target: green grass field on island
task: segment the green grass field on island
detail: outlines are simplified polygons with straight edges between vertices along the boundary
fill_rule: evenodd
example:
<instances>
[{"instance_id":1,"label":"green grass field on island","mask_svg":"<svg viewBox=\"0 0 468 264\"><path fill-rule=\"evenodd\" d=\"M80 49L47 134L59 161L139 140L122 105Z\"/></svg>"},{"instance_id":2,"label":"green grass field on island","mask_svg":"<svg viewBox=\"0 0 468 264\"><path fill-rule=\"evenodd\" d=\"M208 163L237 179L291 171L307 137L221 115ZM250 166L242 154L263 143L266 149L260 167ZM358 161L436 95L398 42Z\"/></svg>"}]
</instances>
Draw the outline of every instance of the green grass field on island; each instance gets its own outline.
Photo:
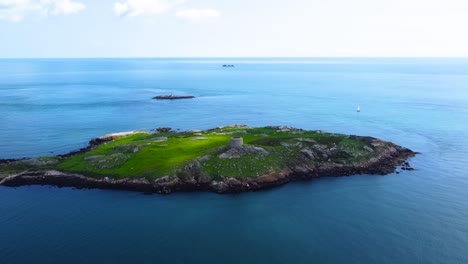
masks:
<instances>
[{"instance_id":1,"label":"green grass field on island","mask_svg":"<svg viewBox=\"0 0 468 264\"><path fill-rule=\"evenodd\" d=\"M96 178L109 177L114 179L131 178L145 178L152 180L165 176L174 177L189 177L187 170L192 164L196 164L198 176L213 179L228 177L242 178L249 177L257 177L272 172L277 172L289 167L302 164L327 163L356 164L367 161L379 151L376 146L364 141L355 139L345 135L281 127L250 128L246 127L231 127L227 126L205 131L168 132L164 133L140 133L129 135L101 145L90 151L66 158L56 157L41 157L29 160L19 161L0 167L0 173L5 174L29 170L55 169L60 171L77 173ZM243 137L244 146L253 146L265 150L268 155L260 155L256 153L246 153L237 157L227 158L219 156L229 150L229 142L231 138L236 136ZM387 143L379 141L381 145Z\"/></svg>"}]
</instances>

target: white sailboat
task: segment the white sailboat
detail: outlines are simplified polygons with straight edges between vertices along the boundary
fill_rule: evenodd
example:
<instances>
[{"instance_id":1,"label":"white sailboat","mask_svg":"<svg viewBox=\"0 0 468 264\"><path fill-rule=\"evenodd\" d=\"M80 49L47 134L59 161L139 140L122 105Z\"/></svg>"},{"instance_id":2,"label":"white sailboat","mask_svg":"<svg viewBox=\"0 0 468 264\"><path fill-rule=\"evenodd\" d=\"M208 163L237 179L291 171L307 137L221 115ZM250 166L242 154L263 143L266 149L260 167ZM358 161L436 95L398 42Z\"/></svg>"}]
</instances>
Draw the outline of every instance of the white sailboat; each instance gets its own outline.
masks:
<instances>
[{"instance_id":1,"label":"white sailboat","mask_svg":"<svg viewBox=\"0 0 468 264\"><path fill-rule=\"evenodd\" d=\"M357 107L357 112L360 112L360 106Z\"/></svg>"}]
</instances>

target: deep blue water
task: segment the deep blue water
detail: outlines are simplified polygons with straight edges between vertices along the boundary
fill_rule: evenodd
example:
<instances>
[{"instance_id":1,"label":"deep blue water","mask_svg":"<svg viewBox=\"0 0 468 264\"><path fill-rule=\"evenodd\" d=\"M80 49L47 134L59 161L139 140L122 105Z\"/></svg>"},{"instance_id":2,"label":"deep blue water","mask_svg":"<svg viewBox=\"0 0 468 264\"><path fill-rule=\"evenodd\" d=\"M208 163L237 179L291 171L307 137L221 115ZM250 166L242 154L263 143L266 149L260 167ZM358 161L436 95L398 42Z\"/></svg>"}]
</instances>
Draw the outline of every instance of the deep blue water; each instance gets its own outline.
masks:
<instances>
[{"instance_id":1,"label":"deep blue water","mask_svg":"<svg viewBox=\"0 0 468 264\"><path fill-rule=\"evenodd\" d=\"M229 195L198 193L147 196L139 193L47 187L0 188L0 263L189 263L468 263L468 59L64 59L60 60L0 60L0 158L28 157L64 153L85 146L89 139L108 133L165 126L182 129L204 129L232 123L241 123L253 126L282 125L350 134L369 135L398 143L422 153L410 161L415 171L383 176L363 175L295 183L264 192ZM197 99L177 101L152 101L151 96L167 93L197 95ZM221 68L223 63L235 64L236 68ZM362 112L354 111L359 104Z\"/></svg>"}]
</instances>

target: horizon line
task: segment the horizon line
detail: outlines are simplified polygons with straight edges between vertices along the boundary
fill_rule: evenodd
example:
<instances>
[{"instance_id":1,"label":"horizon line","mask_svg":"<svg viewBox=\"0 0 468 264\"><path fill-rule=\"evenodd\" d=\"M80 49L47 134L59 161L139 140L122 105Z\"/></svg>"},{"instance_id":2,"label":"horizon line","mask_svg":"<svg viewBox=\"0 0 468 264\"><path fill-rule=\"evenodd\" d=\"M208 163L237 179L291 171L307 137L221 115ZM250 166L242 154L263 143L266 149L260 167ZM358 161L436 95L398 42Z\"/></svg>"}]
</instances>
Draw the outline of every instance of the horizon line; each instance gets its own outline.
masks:
<instances>
[{"instance_id":1,"label":"horizon line","mask_svg":"<svg viewBox=\"0 0 468 264\"><path fill-rule=\"evenodd\" d=\"M0 60L16 59L20 60L21 59L468 59L468 56L270 56L228 56L224 57L220 56L185 56L187 57L179 56L150 56L146 57L142 56L123 56L119 57L107 56L101 57L0 57Z\"/></svg>"}]
</instances>

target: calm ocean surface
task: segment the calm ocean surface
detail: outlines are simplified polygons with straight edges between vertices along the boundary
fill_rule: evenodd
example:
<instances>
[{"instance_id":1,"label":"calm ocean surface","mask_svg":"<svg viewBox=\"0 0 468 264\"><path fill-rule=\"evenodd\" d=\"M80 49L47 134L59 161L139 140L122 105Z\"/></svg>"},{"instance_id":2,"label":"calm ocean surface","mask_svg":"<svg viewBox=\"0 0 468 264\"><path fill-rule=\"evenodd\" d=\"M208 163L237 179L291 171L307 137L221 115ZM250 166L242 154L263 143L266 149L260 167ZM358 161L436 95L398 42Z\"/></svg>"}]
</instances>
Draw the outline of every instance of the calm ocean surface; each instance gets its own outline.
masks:
<instances>
[{"instance_id":1,"label":"calm ocean surface","mask_svg":"<svg viewBox=\"0 0 468 264\"><path fill-rule=\"evenodd\" d=\"M196 193L148 196L139 193L32 186L16 188L0 187L0 263L304 263L468 263L468 59L75 59L53 60L0 60L0 159L62 154L85 146L90 139L107 133L165 126L181 129L204 129L234 123L248 124L252 126L283 125L341 133L373 136L405 146L422 153L409 161L416 171L384 176L364 175L294 183L268 191L235 195ZM151 96L169 93L198 96L195 100L153 101ZM236 64L236 68L221 68L223 63ZM359 104L361 113L355 111Z\"/></svg>"}]
</instances>

